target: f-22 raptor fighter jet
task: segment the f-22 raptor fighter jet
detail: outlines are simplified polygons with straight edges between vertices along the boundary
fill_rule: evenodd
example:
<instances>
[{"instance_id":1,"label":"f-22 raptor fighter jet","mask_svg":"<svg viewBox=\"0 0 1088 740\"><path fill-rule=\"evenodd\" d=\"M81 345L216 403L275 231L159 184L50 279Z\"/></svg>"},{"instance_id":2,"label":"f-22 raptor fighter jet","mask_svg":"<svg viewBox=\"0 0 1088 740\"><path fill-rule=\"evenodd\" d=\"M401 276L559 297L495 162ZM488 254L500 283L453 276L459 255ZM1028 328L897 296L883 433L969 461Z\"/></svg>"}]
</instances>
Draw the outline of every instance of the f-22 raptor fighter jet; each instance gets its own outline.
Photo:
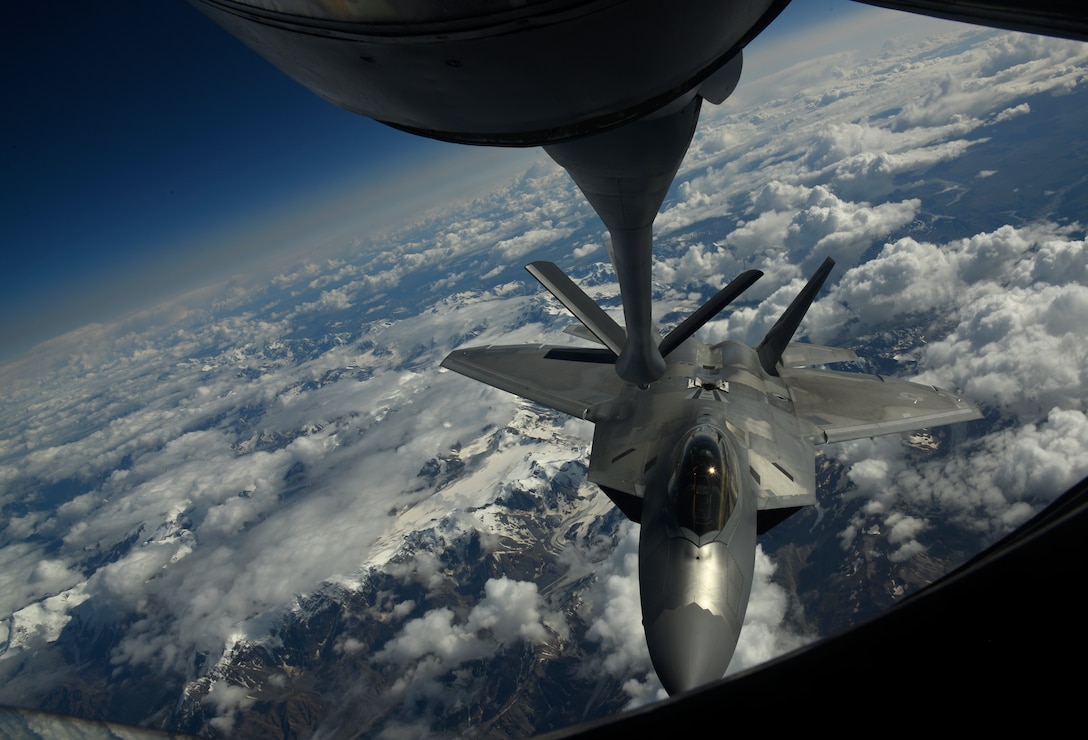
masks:
<instances>
[{"instance_id":1,"label":"f-22 raptor fighter jet","mask_svg":"<svg viewBox=\"0 0 1088 740\"><path fill-rule=\"evenodd\" d=\"M444 360L443 367L595 424L589 476L631 520L641 523L639 570L643 622L651 660L664 688L672 695L721 678L733 656L744 620L753 579L756 537L803 506L815 504L815 446L974 419L981 415L971 404L941 389L875 375L817 369L812 366L857 360L854 351L790 341L834 264L827 259L756 349L732 340L709 346L691 336L763 274L754 270L742 274L656 344L667 365L662 377L642 387L620 378L614 366L626 340L625 330L552 263L536 262L526 268L585 325L568 330L605 346L596 348L532 345L457 349Z\"/></svg>"}]
</instances>

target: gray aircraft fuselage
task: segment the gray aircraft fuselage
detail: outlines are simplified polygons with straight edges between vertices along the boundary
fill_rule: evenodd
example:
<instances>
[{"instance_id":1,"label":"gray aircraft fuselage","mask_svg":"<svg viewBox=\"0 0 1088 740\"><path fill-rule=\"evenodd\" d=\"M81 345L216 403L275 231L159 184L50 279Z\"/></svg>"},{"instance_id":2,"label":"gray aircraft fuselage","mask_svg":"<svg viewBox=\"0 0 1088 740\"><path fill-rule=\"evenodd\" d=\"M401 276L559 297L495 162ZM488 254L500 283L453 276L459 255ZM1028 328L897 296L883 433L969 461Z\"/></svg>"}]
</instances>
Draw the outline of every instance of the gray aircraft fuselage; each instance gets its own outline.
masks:
<instances>
[{"instance_id":1,"label":"gray aircraft fuselage","mask_svg":"<svg viewBox=\"0 0 1088 740\"><path fill-rule=\"evenodd\" d=\"M617 486L612 460L626 451L640 464L626 469L644 472L634 488L642 490L639 554L640 595L647 646L657 675L670 695L722 678L731 660L743 625L754 575L758 495L750 470L747 448L735 434L765 421L751 418L767 391L754 350L737 342L709 347L691 338L670 355L664 376L645 390L629 385L616 400L626 412L620 420L596 422L589 480Z\"/></svg>"},{"instance_id":2,"label":"gray aircraft fuselage","mask_svg":"<svg viewBox=\"0 0 1088 740\"><path fill-rule=\"evenodd\" d=\"M662 465L649 480L643 503L639 549L639 585L644 628L650 657L661 683L671 695L719 679L727 669L738 642L753 581L756 540L756 501L754 493L738 474L746 457L724 426L721 408L711 409L706 402L692 401L683 411L687 431L661 448L673 459L671 466Z\"/></svg>"}]
</instances>

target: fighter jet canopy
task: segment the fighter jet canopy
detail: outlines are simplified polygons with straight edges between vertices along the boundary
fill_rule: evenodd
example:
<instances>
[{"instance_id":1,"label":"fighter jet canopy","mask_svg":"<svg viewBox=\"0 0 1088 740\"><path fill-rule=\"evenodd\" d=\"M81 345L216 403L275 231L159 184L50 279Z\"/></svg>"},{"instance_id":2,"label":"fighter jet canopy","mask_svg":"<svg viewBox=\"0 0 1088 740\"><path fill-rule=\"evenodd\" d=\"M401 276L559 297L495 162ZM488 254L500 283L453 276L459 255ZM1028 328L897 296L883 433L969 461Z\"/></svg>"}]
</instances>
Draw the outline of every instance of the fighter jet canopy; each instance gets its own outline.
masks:
<instances>
[{"instance_id":1,"label":"fighter jet canopy","mask_svg":"<svg viewBox=\"0 0 1088 740\"><path fill-rule=\"evenodd\" d=\"M689 530L699 537L723 529L736 503L737 494L734 467L727 445L720 431L709 425L700 425L687 434L677 445L673 471L669 484L669 496L679 526Z\"/></svg>"}]
</instances>

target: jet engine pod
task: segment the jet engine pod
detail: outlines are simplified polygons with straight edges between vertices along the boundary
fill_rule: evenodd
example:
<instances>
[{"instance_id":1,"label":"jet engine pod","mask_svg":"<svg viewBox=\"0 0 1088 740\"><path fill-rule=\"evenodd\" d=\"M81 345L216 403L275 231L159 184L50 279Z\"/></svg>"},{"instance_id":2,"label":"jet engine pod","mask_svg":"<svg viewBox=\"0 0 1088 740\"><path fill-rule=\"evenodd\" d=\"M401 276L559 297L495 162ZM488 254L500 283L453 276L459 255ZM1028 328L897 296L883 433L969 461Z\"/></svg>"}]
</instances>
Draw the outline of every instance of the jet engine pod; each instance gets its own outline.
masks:
<instances>
[{"instance_id":1,"label":"jet engine pod","mask_svg":"<svg viewBox=\"0 0 1088 740\"><path fill-rule=\"evenodd\" d=\"M692 91L707 80L778 14L789 0L689 0L679 3L645 0L482 0L470 3L450 3L443 0L386 0L382 2L344 2L340 0L190 0L195 6L303 86L336 105L420 135L469 144L529 146L571 139L639 118Z\"/></svg>"}]
</instances>

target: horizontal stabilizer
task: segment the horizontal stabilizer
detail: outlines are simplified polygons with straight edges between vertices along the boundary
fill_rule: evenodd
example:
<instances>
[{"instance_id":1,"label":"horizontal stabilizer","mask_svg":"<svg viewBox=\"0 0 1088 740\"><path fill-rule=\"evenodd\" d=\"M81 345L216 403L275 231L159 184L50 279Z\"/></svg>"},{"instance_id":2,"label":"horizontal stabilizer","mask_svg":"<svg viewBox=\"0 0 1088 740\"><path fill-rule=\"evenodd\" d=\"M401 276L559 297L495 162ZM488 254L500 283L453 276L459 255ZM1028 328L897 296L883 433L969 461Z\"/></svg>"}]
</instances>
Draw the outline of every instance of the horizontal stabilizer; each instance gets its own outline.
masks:
<instances>
[{"instance_id":1,"label":"horizontal stabilizer","mask_svg":"<svg viewBox=\"0 0 1088 740\"><path fill-rule=\"evenodd\" d=\"M779 374L776 367L785 350L834 265L834 260L828 257L778 320L757 348L757 353L762 367L770 375L775 376Z\"/></svg>"},{"instance_id":2,"label":"horizontal stabilizer","mask_svg":"<svg viewBox=\"0 0 1088 740\"><path fill-rule=\"evenodd\" d=\"M659 347L661 354L666 357L734 300L764 274L758 270L749 270L740 275L731 282L668 334L662 341Z\"/></svg>"},{"instance_id":3,"label":"horizontal stabilizer","mask_svg":"<svg viewBox=\"0 0 1088 740\"><path fill-rule=\"evenodd\" d=\"M538 261L526 266L526 270L531 274L577 318L596 338L616 355L620 354L626 341L626 332L594 301L587 295L555 264L547 261Z\"/></svg>"}]
</instances>

